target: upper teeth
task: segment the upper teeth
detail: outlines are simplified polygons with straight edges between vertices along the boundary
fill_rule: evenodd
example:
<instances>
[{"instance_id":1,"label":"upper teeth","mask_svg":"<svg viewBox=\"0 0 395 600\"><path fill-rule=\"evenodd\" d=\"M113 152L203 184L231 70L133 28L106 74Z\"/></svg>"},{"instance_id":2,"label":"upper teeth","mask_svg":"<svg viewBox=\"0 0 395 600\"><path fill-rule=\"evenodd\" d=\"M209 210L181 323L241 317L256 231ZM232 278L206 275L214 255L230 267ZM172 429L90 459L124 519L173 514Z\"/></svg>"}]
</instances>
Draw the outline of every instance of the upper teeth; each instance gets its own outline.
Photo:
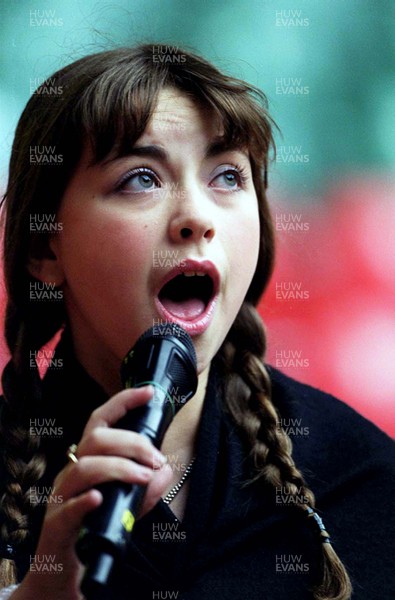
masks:
<instances>
[{"instance_id":1,"label":"upper teeth","mask_svg":"<svg viewBox=\"0 0 395 600\"><path fill-rule=\"evenodd\" d=\"M186 271L188 272L183 272L183 276L184 275L187 277L198 276L202 277L205 276L205 273L200 271Z\"/></svg>"}]
</instances>

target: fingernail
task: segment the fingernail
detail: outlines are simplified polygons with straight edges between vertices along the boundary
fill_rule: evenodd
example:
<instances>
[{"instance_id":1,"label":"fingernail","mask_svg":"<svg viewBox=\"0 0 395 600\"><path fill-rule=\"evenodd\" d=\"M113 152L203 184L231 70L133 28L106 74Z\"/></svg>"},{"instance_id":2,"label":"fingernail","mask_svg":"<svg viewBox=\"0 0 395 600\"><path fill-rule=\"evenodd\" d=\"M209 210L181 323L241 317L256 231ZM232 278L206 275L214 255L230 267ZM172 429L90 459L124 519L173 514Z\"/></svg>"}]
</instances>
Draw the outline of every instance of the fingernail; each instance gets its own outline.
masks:
<instances>
[{"instance_id":1,"label":"fingernail","mask_svg":"<svg viewBox=\"0 0 395 600\"><path fill-rule=\"evenodd\" d=\"M140 471L141 475L144 479L148 481L149 480L152 478L152 470L144 467L140 467Z\"/></svg>"}]
</instances>

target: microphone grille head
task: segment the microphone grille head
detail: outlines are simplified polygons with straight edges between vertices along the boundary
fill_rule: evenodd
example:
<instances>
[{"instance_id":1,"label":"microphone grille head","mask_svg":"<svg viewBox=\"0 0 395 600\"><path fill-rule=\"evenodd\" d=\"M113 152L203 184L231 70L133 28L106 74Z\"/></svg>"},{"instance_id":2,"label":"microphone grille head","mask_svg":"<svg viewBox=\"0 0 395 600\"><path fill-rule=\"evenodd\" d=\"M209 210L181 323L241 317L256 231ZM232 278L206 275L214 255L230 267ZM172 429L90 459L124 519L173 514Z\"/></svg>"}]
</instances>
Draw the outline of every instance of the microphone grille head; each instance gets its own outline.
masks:
<instances>
[{"instance_id":1,"label":"microphone grille head","mask_svg":"<svg viewBox=\"0 0 395 600\"><path fill-rule=\"evenodd\" d=\"M191 337L182 327L175 323L171 322L167 322L159 325L155 325L144 332L136 342L135 346L140 343L151 337L159 339L163 339L171 337L177 338L182 343L183 343L190 355L190 357L195 365L197 361L194 345Z\"/></svg>"},{"instance_id":2,"label":"microphone grille head","mask_svg":"<svg viewBox=\"0 0 395 600\"><path fill-rule=\"evenodd\" d=\"M198 383L197 365L195 349L191 338L187 332L177 324L169 322L163 325L152 327L143 333L125 357L121 365L121 380L124 387L135 387L139 384L150 382L160 386L164 389L171 390L173 410L177 411L196 391Z\"/></svg>"}]
</instances>

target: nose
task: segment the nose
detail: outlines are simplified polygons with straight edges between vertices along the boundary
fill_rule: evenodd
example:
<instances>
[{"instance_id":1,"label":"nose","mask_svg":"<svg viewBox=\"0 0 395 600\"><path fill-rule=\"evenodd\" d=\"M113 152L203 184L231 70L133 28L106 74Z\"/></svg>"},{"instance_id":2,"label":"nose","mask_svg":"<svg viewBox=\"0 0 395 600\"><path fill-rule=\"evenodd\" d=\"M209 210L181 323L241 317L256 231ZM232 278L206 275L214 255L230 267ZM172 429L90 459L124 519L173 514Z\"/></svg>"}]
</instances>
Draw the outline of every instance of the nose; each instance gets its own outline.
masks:
<instances>
[{"instance_id":1,"label":"nose","mask_svg":"<svg viewBox=\"0 0 395 600\"><path fill-rule=\"evenodd\" d=\"M170 237L173 242L178 242L186 240L198 243L202 241L210 242L215 235L215 229L212 210L208 202L199 193L195 194L188 193L188 198L182 198L179 203L174 215L170 223Z\"/></svg>"}]
</instances>

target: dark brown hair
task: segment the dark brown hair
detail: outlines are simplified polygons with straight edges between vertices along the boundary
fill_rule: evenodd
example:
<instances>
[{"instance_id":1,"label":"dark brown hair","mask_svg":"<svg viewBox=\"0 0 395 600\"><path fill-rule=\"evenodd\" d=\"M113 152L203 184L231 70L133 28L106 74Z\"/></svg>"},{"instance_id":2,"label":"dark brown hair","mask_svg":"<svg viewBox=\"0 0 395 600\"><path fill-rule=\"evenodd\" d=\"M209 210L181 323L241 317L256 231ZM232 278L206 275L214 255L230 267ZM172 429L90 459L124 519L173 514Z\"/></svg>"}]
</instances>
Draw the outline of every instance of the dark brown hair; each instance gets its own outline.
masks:
<instances>
[{"instance_id":1,"label":"dark brown hair","mask_svg":"<svg viewBox=\"0 0 395 600\"><path fill-rule=\"evenodd\" d=\"M180 49L170 60L154 61L155 44L104 52L88 56L58 71L32 95L19 121L11 156L9 184L6 194L6 219L4 245L4 264L8 298L4 333L12 356L3 373L4 401L0 424L4 450L1 457L7 476L2 504L3 522L0 533L2 542L17 547L27 535L31 506L28 500L29 490L45 471L46 462L38 438L29 436L28 419L40 401L41 382L37 370L30 367L30 353L39 350L62 326L66 318L62 302L29 302L29 285L33 280L27 269L28 257L40 258L49 252L47 235L30 233L29 220L31 214L56 214L66 187L79 161L86 139L91 144L95 163L110 155L124 156L144 131L155 108L159 92L166 86L181 90L212 109L222 125L225 144L248 148L255 187L258 199L261 236L258 265L242 307L218 355L226 375L226 406L250 446L257 479L262 478L273 486L288 486L297 501L301 488L313 507L314 497L292 459L291 441L279 425L279 418L271 400L269 375L263 363L266 343L264 329L255 307L272 274L275 240L265 192L270 148L273 147L272 122L266 110L266 99L261 91L239 80L222 73L202 58ZM351 592L348 575L329 543L322 545L323 577L315 592L316 600L330 599L347 600ZM62 167L29 164L30 146L54 146L63 159ZM15 580L11 560L2 560L3 586Z\"/></svg>"}]
</instances>

